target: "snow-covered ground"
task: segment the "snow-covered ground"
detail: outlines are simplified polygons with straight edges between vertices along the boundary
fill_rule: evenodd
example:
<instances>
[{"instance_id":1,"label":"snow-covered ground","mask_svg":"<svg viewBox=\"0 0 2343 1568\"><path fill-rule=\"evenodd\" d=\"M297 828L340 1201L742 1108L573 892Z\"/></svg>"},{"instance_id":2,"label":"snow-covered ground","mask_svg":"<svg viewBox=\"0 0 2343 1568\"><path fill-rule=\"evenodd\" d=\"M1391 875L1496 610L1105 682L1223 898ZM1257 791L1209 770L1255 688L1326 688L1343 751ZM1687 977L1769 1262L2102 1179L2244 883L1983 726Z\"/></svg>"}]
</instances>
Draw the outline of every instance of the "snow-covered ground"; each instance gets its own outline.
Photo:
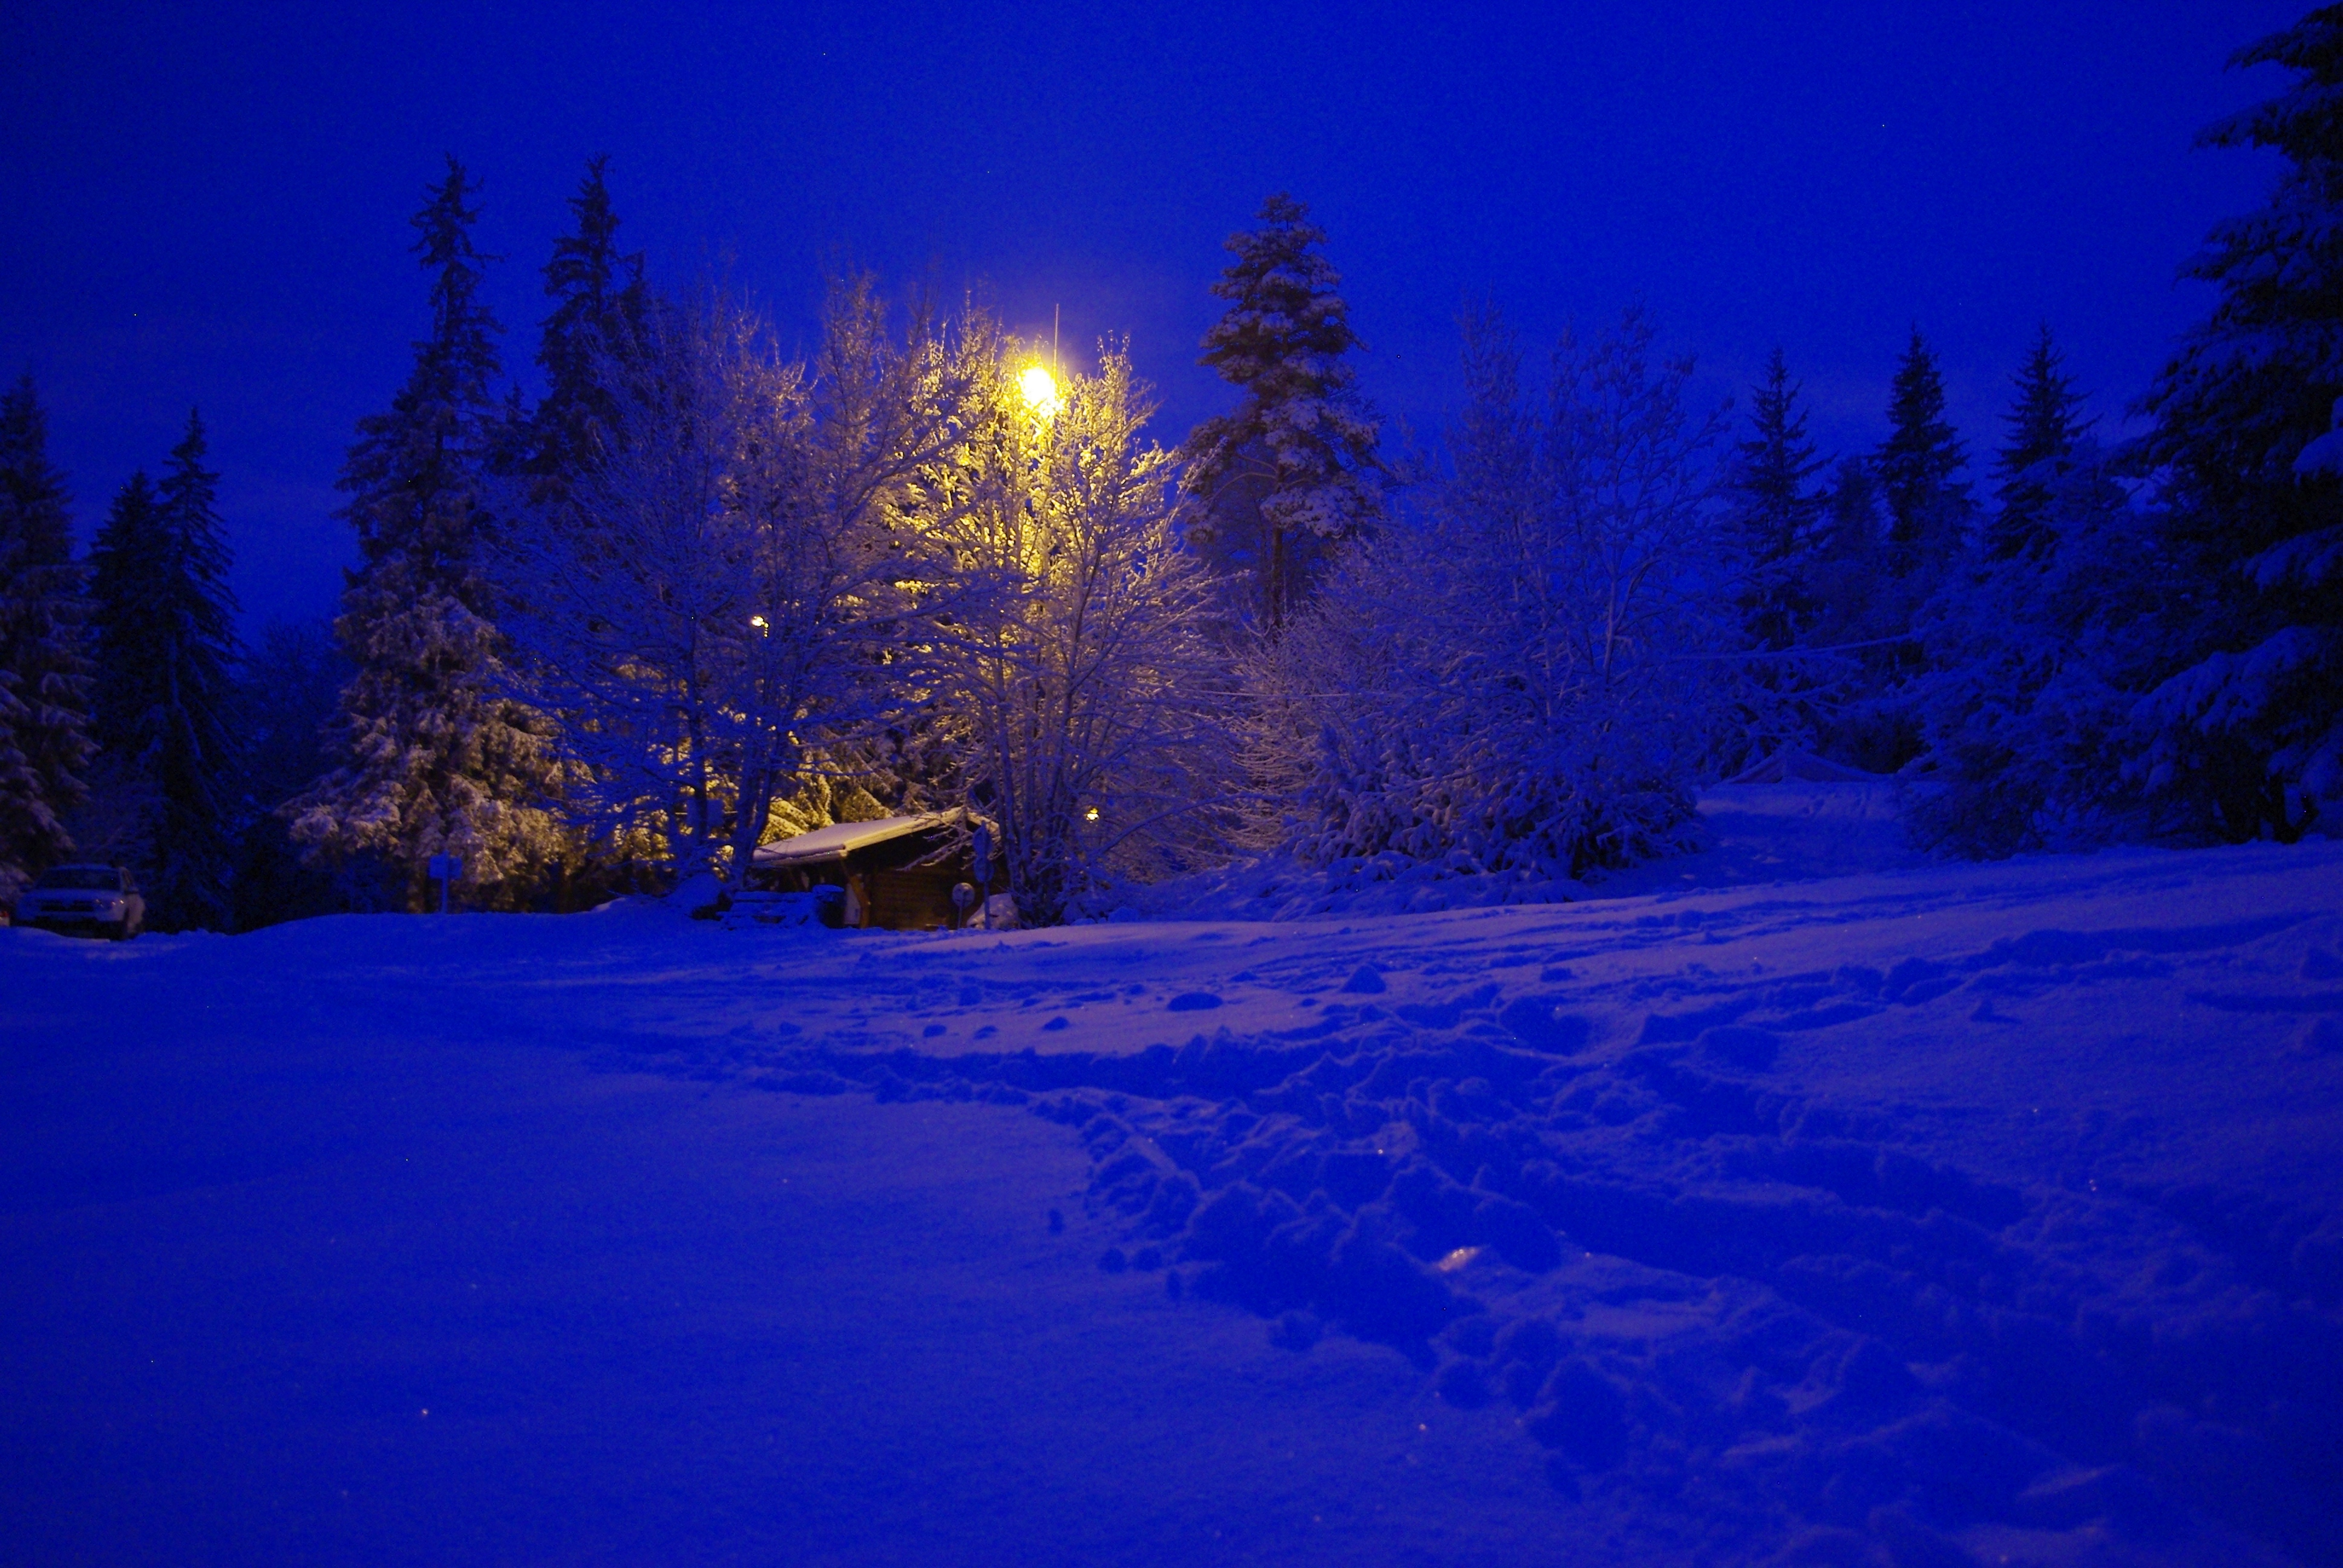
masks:
<instances>
[{"instance_id":1,"label":"snow-covered ground","mask_svg":"<svg viewBox=\"0 0 2343 1568\"><path fill-rule=\"evenodd\" d=\"M0 933L0 1560L29 1562L1547 1563L2343 1563L2343 842L1943 866L1908 857L1875 786L1775 786L1712 795L1714 849L1610 881L1585 901L1273 921L1136 923L951 937L727 929L641 904L572 918L347 919L117 946Z\"/></svg>"}]
</instances>

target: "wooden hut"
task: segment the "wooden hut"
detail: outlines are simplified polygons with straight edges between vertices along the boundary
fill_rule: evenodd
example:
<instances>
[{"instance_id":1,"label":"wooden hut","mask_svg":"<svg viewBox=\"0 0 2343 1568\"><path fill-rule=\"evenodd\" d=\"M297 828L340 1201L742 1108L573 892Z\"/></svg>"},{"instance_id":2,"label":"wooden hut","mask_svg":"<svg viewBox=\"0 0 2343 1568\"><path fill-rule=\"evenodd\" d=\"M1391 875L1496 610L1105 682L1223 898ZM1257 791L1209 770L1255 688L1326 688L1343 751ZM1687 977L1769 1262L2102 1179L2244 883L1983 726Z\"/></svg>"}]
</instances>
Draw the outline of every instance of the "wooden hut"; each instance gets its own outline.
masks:
<instances>
[{"instance_id":1,"label":"wooden hut","mask_svg":"<svg viewBox=\"0 0 2343 1568\"><path fill-rule=\"evenodd\" d=\"M950 890L960 882L975 883L970 829L980 825L957 808L947 811L837 824L761 846L754 852L748 886L777 891L808 891L823 885L845 889L845 925L895 930L951 929L959 922Z\"/></svg>"}]
</instances>

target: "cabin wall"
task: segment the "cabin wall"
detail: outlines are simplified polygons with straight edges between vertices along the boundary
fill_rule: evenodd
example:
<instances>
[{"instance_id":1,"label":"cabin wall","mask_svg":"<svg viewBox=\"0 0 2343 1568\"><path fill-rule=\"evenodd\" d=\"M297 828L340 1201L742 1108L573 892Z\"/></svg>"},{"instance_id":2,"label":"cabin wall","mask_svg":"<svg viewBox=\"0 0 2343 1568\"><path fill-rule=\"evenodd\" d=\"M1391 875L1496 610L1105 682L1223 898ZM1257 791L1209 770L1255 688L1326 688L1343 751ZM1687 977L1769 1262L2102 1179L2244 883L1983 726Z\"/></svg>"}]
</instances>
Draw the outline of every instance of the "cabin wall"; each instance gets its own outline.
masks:
<instances>
[{"instance_id":1,"label":"cabin wall","mask_svg":"<svg viewBox=\"0 0 2343 1568\"><path fill-rule=\"evenodd\" d=\"M804 891L819 884L851 888L861 909L860 924L870 928L912 930L952 929L957 914L950 896L957 882L972 880L973 862L965 846L940 866L917 866L911 863L936 854L943 846L929 836L915 835L852 851L845 859L802 867L786 867L756 873L751 884L788 891Z\"/></svg>"}]
</instances>

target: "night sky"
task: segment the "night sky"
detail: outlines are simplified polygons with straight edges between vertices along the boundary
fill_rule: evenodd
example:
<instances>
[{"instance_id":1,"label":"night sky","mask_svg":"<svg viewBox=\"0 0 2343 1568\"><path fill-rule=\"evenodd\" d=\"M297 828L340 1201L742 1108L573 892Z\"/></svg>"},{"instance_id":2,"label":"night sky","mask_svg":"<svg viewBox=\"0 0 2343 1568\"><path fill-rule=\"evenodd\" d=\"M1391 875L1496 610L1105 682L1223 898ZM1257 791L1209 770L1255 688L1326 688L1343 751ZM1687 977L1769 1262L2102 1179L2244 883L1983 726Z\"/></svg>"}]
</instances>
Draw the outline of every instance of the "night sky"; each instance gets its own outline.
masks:
<instances>
[{"instance_id":1,"label":"night sky","mask_svg":"<svg viewBox=\"0 0 2343 1568\"><path fill-rule=\"evenodd\" d=\"M530 385L541 267L588 156L606 151L624 240L676 289L715 276L755 297L800 342L830 264L989 297L1014 327L1046 332L1056 307L1070 350L1121 332L1163 397L1162 440L1223 405L1218 382L1193 364L1226 235L1280 187L1312 204L1369 346L1363 382L1383 410L1429 433L1454 392L1454 316L1467 294L1487 294L1536 340L1640 298L1718 397L1743 391L1776 342L1805 385L1825 448L1850 451L1877 439L1891 368L1916 321L1943 352L1956 418L1977 452L1996 442L2007 376L2045 319L2111 430L2210 293L2174 276L2212 222L2261 203L2277 160L2191 146L2203 125L2277 89L2282 73L2223 69L2234 49L2297 18L2301 3L1716 4L1448 7L806 5L680 7L615 5L126 6L35 2L0 10L0 371L35 375L86 533L133 467L156 465L196 403L210 424L247 626L329 611L350 547L331 486L356 419L387 402L425 320L407 219L453 150L484 185L483 247L506 257L489 284L512 368Z\"/></svg>"}]
</instances>

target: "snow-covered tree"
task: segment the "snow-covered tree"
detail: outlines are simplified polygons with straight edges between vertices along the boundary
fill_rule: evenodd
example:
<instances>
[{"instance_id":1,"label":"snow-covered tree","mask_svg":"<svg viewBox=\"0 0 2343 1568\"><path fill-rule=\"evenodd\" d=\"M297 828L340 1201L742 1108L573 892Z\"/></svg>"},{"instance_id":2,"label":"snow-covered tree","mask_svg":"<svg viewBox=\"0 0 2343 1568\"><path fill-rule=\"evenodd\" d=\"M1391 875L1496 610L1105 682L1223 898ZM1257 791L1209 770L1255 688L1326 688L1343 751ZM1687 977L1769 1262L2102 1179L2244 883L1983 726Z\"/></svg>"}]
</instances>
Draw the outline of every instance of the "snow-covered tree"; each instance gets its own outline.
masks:
<instances>
[{"instance_id":1,"label":"snow-covered tree","mask_svg":"<svg viewBox=\"0 0 2343 1568\"><path fill-rule=\"evenodd\" d=\"M1843 761L1878 771L1894 771L1911 762L1922 750L1909 687L1924 668L1921 648L1911 637L1930 598L1958 565L1967 546L1973 506L1967 484L1954 477L1967 465L1962 443L1945 416L1946 397L1936 357L1916 327L1893 379L1888 411L1890 434L1868 460L1842 462L1823 547L1812 572L1818 608L1809 642L1845 652L1835 659L1837 695L1821 726L1824 750Z\"/></svg>"},{"instance_id":2,"label":"snow-covered tree","mask_svg":"<svg viewBox=\"0 0 2343 1568\"><path fill-rule=\"evenodd\" d=\"M1258 626L1274 631L1307 593L1312 572L1330 543L1353 536L1378 516L1383 498L1377 422L1357 392L1350 355L1359 345L1335 270L1322 255L1325 234L1310 221L1305 206L1282 192L1264 201L1253 229L1231 236L1225 246L1235 258L1212 290L1231 307L1205 337L1202 360L1243 395L1237 410L1200 424L1186 440L1184 484L1203 504L1189 536L1222 570L1249 588L1242 612Z\"/></svg>"},{"instance_id":3,"label":"snow-covered tree","mask_svg":"<svg viewBox=\"0 0 2343 1568\"><path fill-rule=\"evenodd\" d=\"M2149 765L2160 789L2204 800L2228 837L2298 836L2316 813L2316 799L2343 798L2343 441L2336 417L2343 393L2343 6L2326 6L2238 53L2233 65L2279 64L2296 75L2280 95L2207 130L2210 146L2272 147L2287 161L2268 206L2219 226L2186 272L2219 291L2211 317L2189 332L2140 407L2155 424L2136 447L2135 465L2159 477L2169 503L2172 548L2195 616L2187 638L2197 654L2151 694L2142 714L2157 731Z\"/></svg>"},{"instance_id":4,"label":"snow-covered tree","mask_svg":"<svg viewBox=\"0 0 2343 1568\"><path fill-rule=\"evenodd\" d=\"M621 253L615 238L619 226L606 183L607 155L590 158L578 193L568 203L576 223L575 231L558 239L544 271L544 290L553 306L541 326L537 362L547 377L547 393L528 421L526 468L542 483L558 486L590 459L597 448L598 428L614 411L605 362L624 357L629 340L642 328L652 302L640 253Z\"/></svg>"},{"instance_id":5,"label":"snow-covered tree","mask_svg":"<svg viewBox=\"0 0 2343 1568\"><path fill-rule=\"evenodd\" d=\"M1812 481L1825 466L1806 434L1806 414L1798 402L1800 387L1790 379L1783 350L1775 348L1763 382L1752 390L1751 435L1738 446L1727 483L1733 525L1747 575L1740 600L1745 631L1754 646L1776 652L1792 647L1814 610L1804 570L1816 547L1828 498Z\"/></svg>"},{"instance_id":6,"label":"snow-covered tree","mask_svg":"<svg viewBox=\"0 0 2343 1568\"><path fill-rule=\"evenodd\" d=\"M508 905L522 900L573 849L558 805L560 779L546 719L510 696L480 557L491 520L481 501L490 457L506 438L505 419L491 387L498 372L496 324L478 295L485 260L470 238L477 215L468 177L454 157L416 218L417 253L431 281L431 332L417 347L414 369L387 411L363 418L339 482L363 558L346 588L337 629L357 670L342 695L344 762L291 806L296 838L331 856L374 854L393 864L406 879L409 908L427 907L428 857L442 852L460 856L469 899Z\"/></svg>"},{"instance_id":7,"label":"snow-covered tree","mask_svg":"<svg viewBox=\"0 0 2343 1568\"><path fill-rule=\"evenodd\" d=\"M1684 406L1690 361L1654 362L1652 325L1632 311L1616 330L1591 343L1564 342L1542 407L1522 396L1519 348L1493 318L1468 322L1465 354L1468 403L1449 443L1455 467L1423 527L1397 527L1348 552L1319 597L1253 666L1262 770L1283 779L1293 806L1293 848L1322 865L1387 854L1464 870L1575 876L1659 854L1689 839L1694 790L1709 759L1720 699L1708 655L1735 640L1730 588L1713 569L1723 541L1709 449L1723 431L1724 411L1697 416Z\"/></svg>"},{"instance_id":8,"label":"snow-covered tree","mask_svg":"<svg viewBox=\"0 0 2343 1568\"><path fill-rule=\"evenodd\" d=\"M1878 483L1866 458L1847 455L1835 465L1825 498L1824 514L1805 568L1815 602L1815 619L1808 640L1828 646L1866 641L1876 635L1878 590L1885 576L1885 542Z\"/></svg>"},{"instance_id":9,"label":"snow-covered tree","mask_svg":"<svg viewBox=\"0 0 2343 1568\"><path fill-rule=\"evenodd\" d=\"M1038 403L1021 395L1013 344L995 354L981 418L956 458L967 488L949 528L958 573L968 590L967 607L939 631L950 667L940 689L945 707L963 726L964 785L974 807L999 826L1002 869L1025 920L1053 924L1075 910L1085 894L1121 879L1190 867L1228 782L1228 667L1205 637L1219 584L1179 538L1190 500L1177 492L1172 457L1141 438L1152 406L1121 347L1103 346L1097 375L1071 377L1052 399Z\"/></svg>"},{"instance_id":10,"label":"snow-covered tree","mask_svg":"<svg viewBox=\"0 0 2343 1568\"><path fill-rule=\"evenodd\" d=\"M92 856L148 869L161 809L152 744L167 692L167 677L156 658L155 623L141 618L142 607L162 599L168 557L155 487L144 471L138 471L118 491L93 543L87 564L85 624L92 663L90 735L96 749L87 774L89 798L70 823L82 848Z\"/></svg>"},{"instance_id":11,"label":"snow-covered tree","mask_svg":"<svg viewBox=\"0 0 2343 1568\"><path fill-rule=\"evenodd\" d=\"M868 278L834 289L818 356L808 367L782 362L756 322L719 301L697 313L652 311L625 355L607 350L596 371L612 393L597 454L576 473L556 511L508 534L498 566L521 678L540 705L563 718L562 749L579 765L577 799L606 834L653 833L682 870L740 865L766 835L776 804L796 794L828 750L861 742L920 692L918 618L931 610L944 570L914 482L959 440L964 380L934 324L922 314L898 335Z\"/></svg>"},{"instance_id":12,"label":"snow-covered tree","mask_svg":"<svg viewBox=\"0 0 2343 1568\"><path fill-rule=\"evenodd\" d=\"M29 375L0 397L0 899L11 898L26 879L72 851L65 818L85 797L82 772L92 752L86 728L89 669L83 640L80 569L72 558L68 494L64 475L47 458L45 418Z\"/></svg>"},{"instance_id":13,"label":"snow-covered tree","mask_svg":"<svg viewBox=\"0 0 2343 1568\"><path fill-rule=\"evenodd\" d=\"M2006 554L1983 541L1926 607L1918 633L1928 664L1910 690L1932 781L1908 813L1916 838L1965 855L1986 857L2137 838L2171 824L2150 812L2137 769L2125 765L2139 746L2133 713L2138 693L2156 679L2171 642L2174 564L2163 546L2158 518L2135 507L2093 442L2084 436L2056 459L2033 464L2028 544Z\"/></svg>"},{"instance_id":14,"label":"snow-covered tree","mask_svg":"<svg viewBox=\"0 0 2343 1568\"><path fill-rule=\"evenodd\" d=\"M1951 561L1965 541L1972 504L1967 485L1954 478L1968 462L1961 439L1945 417L1946 396L1936 356L1916 327L1893 379L1888 415L1891 431L1872 461L1888 518L1887 561L1895 577L1926 576Z\"/></svg>"},{"instance_id":15,"label":"snow-covered tree","mask_svg":"<svg viewBox=\"0 0 2343 1568\"><path fill-rule=\"evenodd\" d=\"M2083 399L2061 367L2063 360L2046 324L2041 327L2026 362L2014 380L2018 393L2007 416L2008 439L1996 455L1994 467L1999 508L1986 530L1986 554L1996 558L2037 554L2049 539L2045 516L2053 484L2071 467L2074 454L2094 423L2079 414Z\"/></svg>"},{"instance_id":16,"label":"snow-covered tree","mask_svg":"<svg viewBox=\"0 0 2343 1568\"><path fill-rule=\"evenodd\" d=\"M208 446L199 415L191 412L185 438L173 451L159 487L137 473L118 497L90 552L89 602L96 666L93 729L107 788L138 803L140 819L120 846L140 868L152 926L166 930L226 926L231 868L229 838L236 769L234 598L226 579L230 558L216 501L217 475L204 466Z\"/></svg>"}]
</instances>

